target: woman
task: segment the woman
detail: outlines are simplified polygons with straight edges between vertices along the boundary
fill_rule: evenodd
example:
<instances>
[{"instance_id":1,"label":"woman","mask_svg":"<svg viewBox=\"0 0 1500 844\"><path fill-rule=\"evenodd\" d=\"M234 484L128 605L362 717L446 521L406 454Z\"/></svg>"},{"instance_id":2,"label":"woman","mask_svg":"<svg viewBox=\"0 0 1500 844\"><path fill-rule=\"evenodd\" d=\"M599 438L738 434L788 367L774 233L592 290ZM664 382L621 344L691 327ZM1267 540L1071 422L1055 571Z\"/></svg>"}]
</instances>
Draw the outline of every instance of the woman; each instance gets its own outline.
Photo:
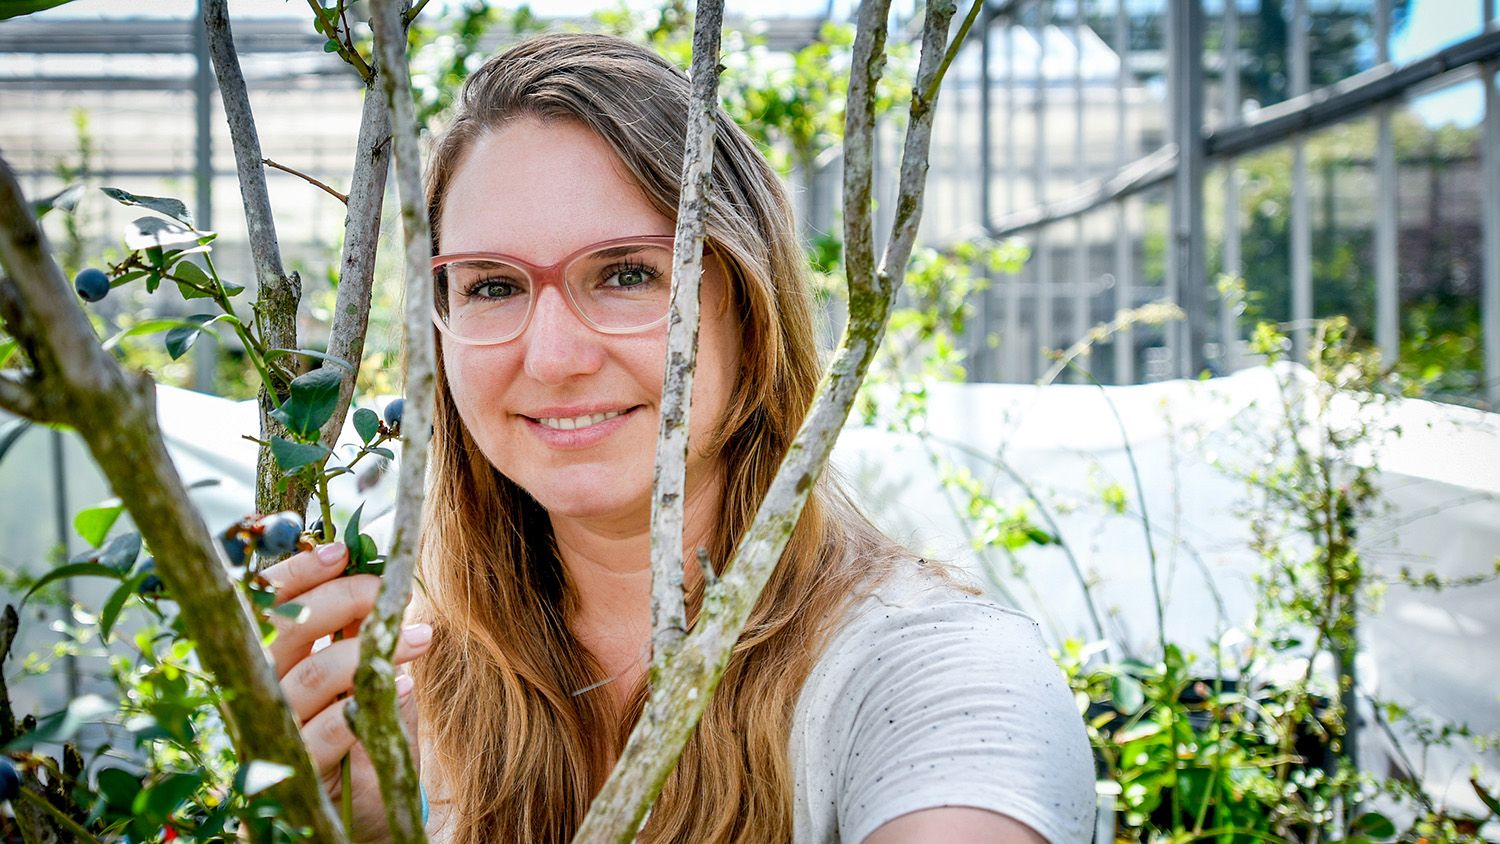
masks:
<instances>
[{"instance_id":1,"label":"woman","mask_svg":"<svg viewBox=\"0 0 1500 844\"><path fill-rule=\"evenodd\" d=\"M488 62L465 83L458 111L429 163L428 206L434 235L440 380L419 575L427 589L396 660L412 663L401 704L412 719L421 711L420 759L435 838L460 842L565 841L577 827L642 709L650 633L649 511L666 337L666 298L689 85L684 76L645 48L601 35L550 35L524 42ZM984 602L877 531L827 475L817 485L697 731L651 812L642 841L1070 842L1087 840L1092 816L1092 771L1083 725L1030 620ZM815 393L819 370L804 264L784 189L751 141L721 113L709 200L701 330L687 469L685 557L703 548L722 565L749 523ZM295 596L309 610L300 624L287 623L272 649L287 697L304 723L304 739L335 797L340 759L352 751L358 839L381 840L385 823L369 763L342 721L337 697L351 688L357 648L349 641L310 654L312 642L338 629L355 630L374 602L374 577L333 579L344 556L337 545L292 558L268 572L283 601ZM685 572L690 618L702 598L702 575L692 561Z\"/></svg>"}]
</instances>

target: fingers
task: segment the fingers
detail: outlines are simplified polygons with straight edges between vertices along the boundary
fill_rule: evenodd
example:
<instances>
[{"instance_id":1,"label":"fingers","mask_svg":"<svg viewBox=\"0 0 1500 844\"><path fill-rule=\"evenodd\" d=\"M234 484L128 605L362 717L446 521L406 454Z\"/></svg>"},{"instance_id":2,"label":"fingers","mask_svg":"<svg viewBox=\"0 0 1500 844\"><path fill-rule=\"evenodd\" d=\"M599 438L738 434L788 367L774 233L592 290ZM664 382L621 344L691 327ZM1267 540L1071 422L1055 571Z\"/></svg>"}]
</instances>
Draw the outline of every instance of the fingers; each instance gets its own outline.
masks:
<instances>
[{"instance_id":1,"label":"fingers","mask_svg":"<svg viewBox=\"0 0 1500 844\"><path fill-rule=\"evenodd\" d=\"M280 604L297 597L317 585L327 581L341 573L347 561L348 549L343 543L330 543L311 551L298 553L260 572L276 589L275 604Z\"/></svg>"},{"instance_id":2,"label":"fingers","mask_svg":"<svg viewBox=\"0 0 1500 844\"><path fill-rule=\"evenodd\" d=\"M303 659L317 640L343 630L348 637L357 632L361 622L373 609L380 587L380 579L373 575L363 574L339 578L318 584L297 596L297 602L305 610L295 619L272 615L271 622L278 631L269 648L280 678Z\"/></svg>"},{"instance_id":3,"label":"fingers","mask_svg":"<svg viewBox=\"0 0 1500 844\"><path fill-rule=\"evenodd\" d=\"M345 699L330 703L302 727L303 740L317 769L325 779L337 772L342 759L349 754L357 740L344 715ZM411 692L413 683L410 675L399 675L396 680L398 706L409 727L415 711Z\"/></svg>"},{"instance_id":4,"label":"fingers","mask_svg":"<svg viewBox=\"0 0 1500 844\"><path fill-rule=\"evenodd\" d=\"M352 689L354 676L359 660L360 642L356 639L346 639L332 644L300 661L288 671L282 681L283 692L299 720L305 720L322 711L340 695ZM424 624L410 625L402 631L392 662L399 665L420 656L430 647L432 635L431 626Z\"/></svg>"}]
</instances>

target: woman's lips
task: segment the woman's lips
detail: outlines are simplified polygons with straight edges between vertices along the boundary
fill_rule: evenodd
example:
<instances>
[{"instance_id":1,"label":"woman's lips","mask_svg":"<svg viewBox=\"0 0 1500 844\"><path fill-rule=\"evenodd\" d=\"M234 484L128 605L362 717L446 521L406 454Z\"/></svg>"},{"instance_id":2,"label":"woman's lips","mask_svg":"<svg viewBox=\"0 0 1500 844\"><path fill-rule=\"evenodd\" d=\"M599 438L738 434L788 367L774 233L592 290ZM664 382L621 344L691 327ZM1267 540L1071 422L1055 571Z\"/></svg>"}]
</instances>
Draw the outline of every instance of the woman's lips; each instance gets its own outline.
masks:
<instances>
[{"instance_id":1,"label":"woman's lips","mask_svg":"<svg viewBox=\"0 0 1500 844\"><path fill-rule=\"evenodd\" d=\"M637 405L613 417L589 426L565 430L544 425L537 419L527 416L521 416L526 426L537 438L550 447L565 450L570 450L586 448L597 444L625 425L642 406Z\"/></svg>"}]
</instances>

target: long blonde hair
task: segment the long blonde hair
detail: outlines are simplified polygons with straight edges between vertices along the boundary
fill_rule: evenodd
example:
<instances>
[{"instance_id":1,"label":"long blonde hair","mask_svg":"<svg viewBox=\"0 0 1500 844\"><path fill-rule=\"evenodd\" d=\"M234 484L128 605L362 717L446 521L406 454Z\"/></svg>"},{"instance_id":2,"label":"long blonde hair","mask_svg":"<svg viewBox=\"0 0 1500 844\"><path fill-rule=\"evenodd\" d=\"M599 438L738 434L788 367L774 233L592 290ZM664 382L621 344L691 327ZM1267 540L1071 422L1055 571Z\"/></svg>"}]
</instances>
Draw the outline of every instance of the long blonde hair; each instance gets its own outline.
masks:
<instances>
[{"instance_id":1,"label":"long blonde hair","mask_svg":"<svg viewBox=\"0 0 1500 844\"><path fill-rule=\"evenodd\" d=\"M646 690L638 686L626 711L618 711L607 690L573 694L605 679L603 670L569 630L570 587L555 549L546 510L489 463L461 421L443 377L438 378L430 496L426 504L419 570L428 594L420 613L434 626L434 644L413 667L426 744L447 780L457 842L563 842L571 838L640 713ZM832 626L855 595L874 586L905 551L874 528L830 475L819 481L695 734L655 804L641 841L790 841L794 814L788 738L794 704ZM707 237L729 269L731 307L743 317L743 374L708 447L725 465L725 499L709 551L713 561L726 561L750 523L810 404L820 375L812 304L789 204L779 179L747 136L721 110L706 218ZM610 36L559 34L530 39L493 58L467 79L449 127L434 149L427 185L428 212L437 241L442 200L463 156L481 134L517 117L581 123L608 143L660 213L675 218L689 89L686 77L646 48ZM690 621L702 600L700 585L688 595Z\"/></svg>"}]
</instances>

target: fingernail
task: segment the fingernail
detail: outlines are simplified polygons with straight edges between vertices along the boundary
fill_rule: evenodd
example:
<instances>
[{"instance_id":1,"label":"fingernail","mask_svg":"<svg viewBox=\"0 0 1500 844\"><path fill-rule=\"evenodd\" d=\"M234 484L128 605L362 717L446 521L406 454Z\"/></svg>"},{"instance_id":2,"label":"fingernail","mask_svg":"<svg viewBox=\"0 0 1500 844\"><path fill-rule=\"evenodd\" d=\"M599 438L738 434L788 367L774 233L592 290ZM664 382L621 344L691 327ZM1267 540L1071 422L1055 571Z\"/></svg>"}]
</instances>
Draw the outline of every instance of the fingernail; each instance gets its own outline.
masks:
<instances>
[{"instance_id":1,"label":"fingernail","mask_svg":"<svg viewBox=\"0 0 1500 844\"><path fill-rule=\"evenodd\" d=\"M318 560L325 565L332 565L340 562L343 558L345 551L345 547L343 543L336 542L320 546L316 552Z\"/></svg>"},{"instance_id":2,"label":"fingernail","mask_svg":"<svg viewBox=\"0 0 1500 844\"><path fill-rule=\"evenodd\" d=\"M414 679L409 675L399 675L395 681L395 689L398 697L403 697L410 693L414 685Z\"/></svg>"},{"instance_id":3,"label":"fingernail","mask_svg":"<svg viewBox=\"0 0 1500 844\"><path fill-rule=\"evenodd\" d=\"M432 629L430 625L423 623L408 626L403 630L402 638L405 643L412 646L419 646L424 645L431 641L432 635Z\"/></svg>"}]
</instances>

